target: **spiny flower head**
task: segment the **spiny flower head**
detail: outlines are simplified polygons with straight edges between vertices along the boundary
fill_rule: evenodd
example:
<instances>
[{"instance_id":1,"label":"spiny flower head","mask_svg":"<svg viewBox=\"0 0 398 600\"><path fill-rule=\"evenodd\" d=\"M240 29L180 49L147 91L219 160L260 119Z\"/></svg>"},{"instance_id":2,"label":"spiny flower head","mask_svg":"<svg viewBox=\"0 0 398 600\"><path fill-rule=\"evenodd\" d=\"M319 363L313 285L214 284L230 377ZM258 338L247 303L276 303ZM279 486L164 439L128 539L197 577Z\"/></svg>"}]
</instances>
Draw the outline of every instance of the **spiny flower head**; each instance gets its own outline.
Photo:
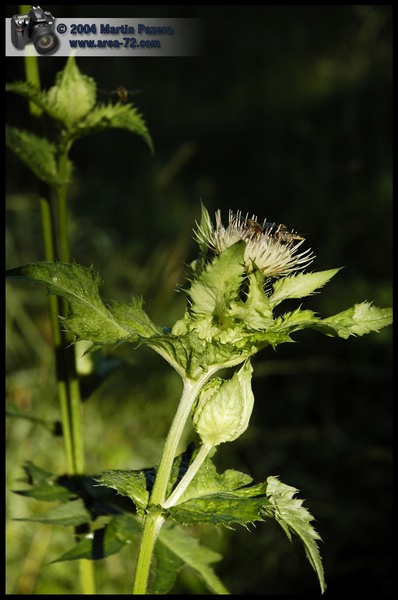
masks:
<instances>
[{"instance_id":1,"label":"spiny flower head","mask_svg":"<svg viewBox=\"0 0 398 600\"><path fill-rule=\"evenodd\" d=\"M315 257L311 249L298 252L306 238L293 231L288 231L285 225L264 221L261 225L257 220L257 216L242 215L241 210L234 214L230 209L229 213L228 226L224 226L221 219L221 212L219 209L215 215L216 222L214 227L207 211L203 213L201 223L194 232L196 240L202 249L209 249L218 255L231 246L242 239L246 244L244 258L248 273L258 268L265 277L280 277L305 268L313 261Z\"/></svg>"}]
</instances>

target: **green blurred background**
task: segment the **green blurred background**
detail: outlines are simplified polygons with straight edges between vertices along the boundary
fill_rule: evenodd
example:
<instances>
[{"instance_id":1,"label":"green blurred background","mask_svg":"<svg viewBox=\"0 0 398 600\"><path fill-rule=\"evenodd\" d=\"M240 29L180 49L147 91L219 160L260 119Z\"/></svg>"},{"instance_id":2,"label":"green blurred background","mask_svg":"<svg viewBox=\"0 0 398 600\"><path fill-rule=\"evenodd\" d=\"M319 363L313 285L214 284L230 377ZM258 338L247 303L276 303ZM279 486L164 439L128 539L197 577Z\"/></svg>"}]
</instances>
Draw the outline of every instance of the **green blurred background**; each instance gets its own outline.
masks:
<instances>
[{"instance_id":1,"label":"green blurred background","mask_svg":"<svg viewBox=\"0 0 398 600\"><path fill-rule=\"evenodd\" d=\"M189 17L203 19L203 57L77 58L80 71L96 79L99 90L112 91L121 86L142 92L132 99L145 118L155 146L154 158L140 139L117 129L82 139L72 149L75 177L70 196L72 256L79 264L96 266L104 281L102 297L120 299L141 293L150 317L160 325L172 325L184 310L184 297L176 291L196 253L191 231L200 215L201 199L209 211L235 209L286 224L303 234L316 255L313 270L344 267L320 294L302 302L325 318L366 299L387 308L392 302L392 5L306 6L84 6L44 5L56 17ZM262 481L270 474L299 489L323 539L321 547L329 593L392 594L392 426L392 327L378 333L344 342L309 332L295 335L297 342L260 353L253 362L256 403L250 428L237 442L221 446L215 460L220 470L235 467ZM88 474L112 468L139 468L156 465L180 392L180 381L155 354L125 346L93 356L98 368L113 367L112 372L83 380L85 432ZM7 594L79 593L75 563L48 564L72 546L71 532L13 520L43 510L46 506L10 492L22 488L22 465L27 459L61 474L65 468L62 441L26 419L7 420ZM318 594L318 583L300 545L288 541L281 530L271 523L233 531L193 530L226 556L215 569L233 594ZM14 282L7 286L7 399L23 413L51 419L59 419L45 290ZM38 201L39 183L8 150L7 156L6 253L7 268L43 259ZM100 594L130 593L133 548L125 548L121 553L96 564ZM32 128L25 100L8 93L6 118L9 125ZM67 59L41 56L39 62L42 87L49 88ZM173 593L203 593L201 585L189 571L183 572ZM6 58L7 82L24 79L23 59ZM6 17L19 13L18 5L6 7ZM44 129L53 136L53 124L45 120ZM115 97L100 93L98 99L105 102Z\"/></svg>"}]
</instances>

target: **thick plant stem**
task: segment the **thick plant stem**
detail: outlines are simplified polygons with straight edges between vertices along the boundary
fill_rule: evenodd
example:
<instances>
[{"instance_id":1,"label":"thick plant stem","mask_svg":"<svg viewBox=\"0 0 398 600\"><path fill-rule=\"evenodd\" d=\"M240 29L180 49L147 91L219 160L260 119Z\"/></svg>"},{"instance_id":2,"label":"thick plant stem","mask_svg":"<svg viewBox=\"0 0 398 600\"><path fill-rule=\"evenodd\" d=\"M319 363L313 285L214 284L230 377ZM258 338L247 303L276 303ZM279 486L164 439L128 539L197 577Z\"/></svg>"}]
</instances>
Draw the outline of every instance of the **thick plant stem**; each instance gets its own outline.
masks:
<instances>
[{"instance_id":1,"label":"thick plant stem","mask_svg":"<svg viewBox=\"0 0 398 600\"><path fill-rule=\"evenodd\" d=\"M95 576L93 560L82 559L79 560L80 580L80 585L82 590L82 594L96 594Z\"/></svg>"},{"instance_id":2,"label":"thick plant stem","mask_svg":"<svg viewBox=\"0 0 398 600\"><path fill-rule=\"evenodd\" d=\"M187 421L191 413L192 407L198 393L205 383L219 368L214 367L196 381L185 378L184 387L178 408L168 434L159 466L157 472L154 487L151 495L148 514L145 519L143 531L134 579L132 594L146 594L147 590L150 567L157 537L165 519L156 507L162 506L165 499L174 459Z\"/></svg>"},{"instance_id":3,"label":"thick plant stem","mask_svg":"<svg viewBox=\"0 0 398 600\"><path fill-rule=\"evenodd\" d=\"M136 568L134 581L133 585L132 594L146 594L152 557L157 538L165 519L161 514L148 514L146 518Z\"/></svg>"},{"instance_id":4,"label":"thick plant stem","mask_svg":"<svg viewBox=\"0 0 398 600\"><path fill-rule=\"evenodd\" d=\"M212 374L212 371L196 381L186 380L184 383L184 387L180 402L175 416L167 437L162 456L157 472L156 479L151 498L151 504L162 505L165 499L168 484L174 459L176 455L177 449L186 423L190 415L193 404L199 391Z\"/></svg>"}]
</instances>

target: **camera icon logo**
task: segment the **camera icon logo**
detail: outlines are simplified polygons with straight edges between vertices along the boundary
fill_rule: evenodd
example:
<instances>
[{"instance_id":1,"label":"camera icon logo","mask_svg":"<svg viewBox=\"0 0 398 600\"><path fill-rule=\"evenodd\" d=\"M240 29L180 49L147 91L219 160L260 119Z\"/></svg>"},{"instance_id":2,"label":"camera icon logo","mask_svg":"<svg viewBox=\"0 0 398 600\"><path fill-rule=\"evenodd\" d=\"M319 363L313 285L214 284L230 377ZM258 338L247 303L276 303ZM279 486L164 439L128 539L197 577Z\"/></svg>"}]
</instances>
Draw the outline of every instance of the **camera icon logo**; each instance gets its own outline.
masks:
<instances>
[{"instance_id":1,"label":"camera icon logo","mask_svg":"<svg viewBox=\"0 0 398 600\"><path fill-rule=\"evenodd\" d=\"M55 20L52 14L38 6L31 8L27 14L15 15L11 18L11 40L14 46L18 49L23 49L27 43L32 42L38 54L47 55L54 53L57 49L59 45L59 40L54 30Z\"/></svg>"}]
</instances>

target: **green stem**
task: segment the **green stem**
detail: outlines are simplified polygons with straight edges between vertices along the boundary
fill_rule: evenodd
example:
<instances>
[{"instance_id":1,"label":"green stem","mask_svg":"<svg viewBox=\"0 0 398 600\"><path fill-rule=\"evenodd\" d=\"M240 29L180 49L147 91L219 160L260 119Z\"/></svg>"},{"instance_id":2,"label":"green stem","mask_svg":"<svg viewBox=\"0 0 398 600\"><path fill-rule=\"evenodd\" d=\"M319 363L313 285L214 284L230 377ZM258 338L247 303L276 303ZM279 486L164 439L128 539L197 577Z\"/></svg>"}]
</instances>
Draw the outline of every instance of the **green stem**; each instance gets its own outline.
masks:
<instances>
[{"instance_id":1,"label":"green stem","mask_svg":"<svg viewBox=\"0 0 398 600\"><path fill-rule=\"evenodd\" d=\"M83 594L96 594L95 576L94 567L94 560L81 559L79 560L80 578L80 583Z\"/></svg>"},{"instance_id":2,"label":"green stem","mask_svg":"<svg viewBox=\"0 0 398 600\"><path fill-rule=\"evenodd\" d=\"M25 56L24 59L25 66L26 80L34 85L40 89L40 78L37 57L35 56ZM38 117L42 114L42 110L35 102L29 101L29 111L33 116ZM26 14L32 7L28 5L20 5L20 14Z\"/></svg>"},{"instance_id":3,"label":"green stem","mask_svg":"<svg viewBox=\"0 0 398 600\"><path fill-rule=\"evenodd\" d=\"M56 364L57 384L68 472L72 474L84 474L84 458L81 416L81 402L79 384L77 377L74 347L70 345L72 340L61 330L58 315L66 314L66 304L60 297L50 296L50 315ZM55 247L54 232L55 228L51 213L51 208L47 199L41 197L40 202L45 259L53 262L57 255ZM79 562L81 587L83 594L95 594L94 561L82 560ZM67 229L67 222L65 215L58 230L63 232L61 248L63 259L70 254L66 235ZM61 214L66 215L66 191L62 194L63 204L63 211L58 212L58 222Z\"/></svg>"},{"instance_id":4,"label":"green stem","mask_svg":"<svg viewBox=\"0 0 398 600\"><path fill-rule=\"evenodd\" d=\"M71 339L61 330L58 315L66 315L66 303L59 297L49 296L50 314L56 365L57 384L68 472L72 474L84 474L84 457L81 418L81 405L80 390L76 370L75 350L71 343ZM64 262L70 262L70 254L68 232L67 193L67 171L69 144L65 144L60 150L59 165L59 181L63 183L56 189L56 215L52 212L53 207L44 196L40 198L40 205L45 259L52 262L58 258ZM95 594L94 568L93 561L83 560L80 562L80 579L83 594ZM25 57L26 80L40 88L40 78L37 57ZM40 116L42 111L37 105L30 102L30 113L35 116ZM27 5L20 5L20 14L25 14L32 8ZM58 253L56 247L57 227L59 247Z\"/></svg>"},{"instance_id":5,"label":"green stem","mask_svg":"<svg viewBox=\"0 0 398 600\"><path fill-rule=\"evenodd\" d=\"M70 253L68 229L68 214L67 195L68 191L67 176L68 152L70 148L70 144L66 143L61 145L58 167L58 173L60 181L61 182L57 188L57 220L58 230L59 252L59 259L64 262L69 263L70 261Z\"/></svg>"},{"instance_id":6,"label":"green stem","mask_svg":"<svg viewBox=\"0 0 398 600\"><path fill-rule=\"evenodd\" d=\"M73 471L76 475L84 473L84 454L82 430L81 405L81 401L80 390L76 367L75 349L73 345L71 336L67 332L62 332L63 342L63 360L65 361L67 376L70 424L73 450L73 460L74 466ZM70 263L70 251L68 229L68 214L67 195L68 189L67 178L68 152L70 148L70 143L62 143L60 147L59 155L58 172L60 183L56 190L56 217L58 229L58 240L59 246L58 251L59 259L63 262Z\"/></svg>"},{"instance_id":7,"label":"green stem","mask_svg":"<svg viewBox=\"0 0 398 600\"><path fill-rule=\"evenodd\" d=\"M148 514L146 518L136 568L132 592L132 594L146 594L147 587L152 556L158 535L165 519L161 514Z\"/></svg>"},{"instance_id":8,"label":"green stem","mask_svg":"<svg viewBox=\"0 0 398 600\"><path fill-rule=\"evenodd\" d=\"M56 365L58 397L59 397L63 434L67 464L69 473L74 473L74 468L75 462L74 457L72 431L68 397L68 388L63 366L63 357L62 334L58 318L58 315L63 313L63 308L62 299L55 296L49 296L50 312L50 318ZM46 198L40 197L40 207L45 260L54 261L56 256L51 210L49 202Z\"/></svg>"},{"instance_id":9,"label":"green stem","mask_svg":"<svg viewBox=\"0 0 398 600\"><path fill-rule=\"evenodd\" d=\"M164 504L167 488L170 478L172 466L185 425L190 415L193 404L200 389L213 373L208 373L197 381L185 380L182 394L178 408L168 434L165 444L161 460L157 471L156 478L151 498L151 504L160 505Z\"/></svg>"},{"instance_id":10,"label":"green stem","mask_svg":"<svg viewBox=\"0 0 398 600\"><path fill-rule=\"evenodd\" d=\"M85 469L83 438L82 432L81 397L76 365L75 349L73 345L71 336L65 332L61 332L62 340L62 350L60 357L66 370L67 394L69 423L68 427L71 438L73 461L73 474L83 474ZM56 190L56 212L58 231L58 240L59 246L58 253L60 261L70 263L70 251L68 229L68 209L67 200L68 192L67 175L68 153L71 144L65 144L60 146L58 173L60 184ZM80 580L83 594L95 594L94 563L90 560L79 560Z\"/></svg>"},{"instance_id":11,"label":"green stem","mask_svg":"<svg viewBox=\"0 0 398 600\"><path fill-rule=\"evenodd\" d=\"M156 478L150 500L150 509L145 519L133 585L132 594L146 594L150 567L157 537L165 519L156 507L162 506L165 501L166 494L174 459L187 421L191 413L192 407L198 393L209 378L218 370L218 366L211 369L197 381L192 381L184 378L184 387L178 408L168 434L159 466L157 471Z\"/></svg>"},{"instance_id":12,"label":"green stem","mask_svg":"<svg viewBox=\"0 0 398 600\"><path fill-rule=\"evenodd\" d=\"M72 436L74 448L74 465L76 474L83 474L85 470L85 465L83 441L82 422L82 407L79 382L76 373L76 366L74 349L72 346L73 354L73 368L74 376L70 375L69 382L70 404L70 409L72 428Z\"/></svg>"}]
</instances>

